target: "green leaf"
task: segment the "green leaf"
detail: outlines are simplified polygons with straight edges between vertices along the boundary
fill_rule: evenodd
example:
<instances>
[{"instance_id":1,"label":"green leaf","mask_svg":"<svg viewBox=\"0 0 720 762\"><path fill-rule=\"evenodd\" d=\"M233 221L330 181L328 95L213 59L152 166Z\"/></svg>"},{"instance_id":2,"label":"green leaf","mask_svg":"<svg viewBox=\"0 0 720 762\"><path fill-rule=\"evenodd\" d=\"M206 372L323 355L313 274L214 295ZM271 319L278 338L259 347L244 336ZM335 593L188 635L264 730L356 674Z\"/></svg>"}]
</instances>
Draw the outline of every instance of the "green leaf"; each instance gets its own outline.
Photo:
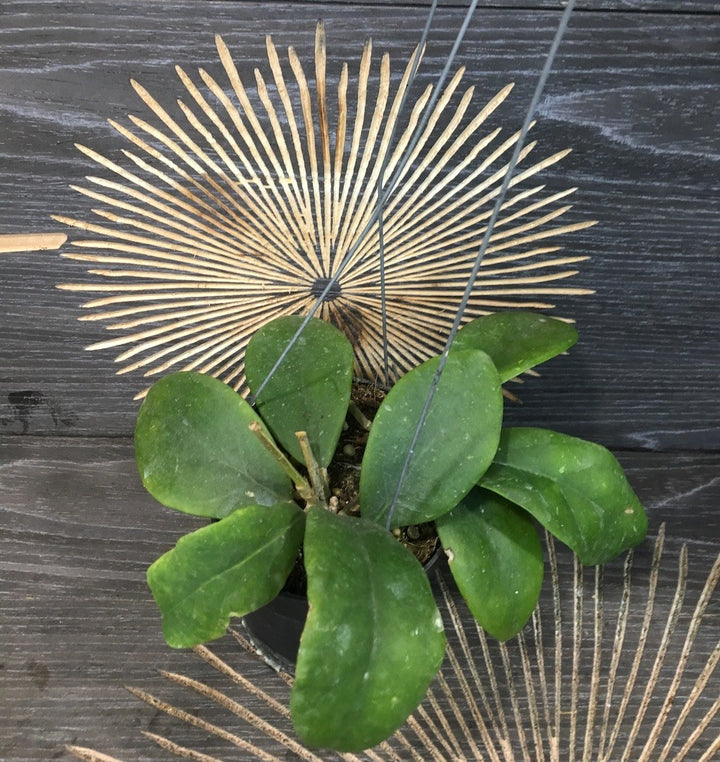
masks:
<instances>
[{"instance_id":1,"label":"green leaf","mask_svg":"<svg viewBox=\"0 0 720 762\"><path fill-rule=\"evenodd\" d=\"M311 508L308 514L304 552L308 581L309 614L300 644L291 708L296 731L306 745L354 752L376 745L400 726L421 701L443 658L445 641L442 621L434 600L426 574L417 560L387 532L363 519L339 516L319 508Z\"/></svg>"},{"instance_id":2,"label":"green leaf","mask_svg":"<svg viewBox=\"0 0 720 762\"><path fill-rule=\"evenodd\" d=\"M560 320L531 312L513 310L480 317L466 324L458 333L454 343L455 347L463 349L478 349L487 353L496 365L502 383L515 377L521 373L565 351L577 341L577 332L572 326Z\"/></svg>"},{"instance_id":3,"label":"green leaf","mask_svg":"<svg viewBox=\"0 0 720 762\"><path fill-rule=\"evenodd\" d=\"M495 366L486 354L478 350L452 350L449 356L400 492L391 522L394 527L430 521L453 508L480 478L491 462L498 444L502 415L501 386ZM409 372L396 383L380 406L371 429L362 463L359 493L361 510L364 516L384 525L440 358L433 358Z\"/></svg>"},{"instance_id":4,"label":"green leaf","mask_svg":"<svg viewBox=\"0 0 720 762\"><path fill-rule=\"evenodd\" d=\"M303 536L304 514L295 504L285 503L272 506L251 505L237 510L221 520L181 538L174 549L165 554L148 568L147 580L162 615L163 634L168 644L176 648L190 647L221 636L225 633L231 616L242 616L270 602L280 591L296 560Z\"/></svg>"},{"instance_id":5,"label":"green leaf","mask_svg":"<svg viewBox=\"0 0 720 762\"><path fill-rule=\"evenodd\" d=\"M517 634L531 615L537 603L541 589L544 569L542 547L533 521L529 514L500 497L476 487L460 503L457 507L437 520L436 526L455 581L472 614L488 633L500 640L505 640Z\"/></svg>"},{"instance_id":6,"label":"green leaf","mask_svg":"<svg viewBox=\"0 0 720 762\"><path fill-rule=\"evenodd\" d=\"M260 420L249 405L233 390L218 380L198 373L179 372L163 378L152 386L139 411L135 432L136 459L143 485L157 500L167 506L195 515L219 518L227 515L236 508L251 503L266 505L291 500L293 492L292 483L277 463L248 428L249 423Z\"/></svg>"},{"instance_id":7,"label":"green leaf","mask_svg":"<svg viewBox=\"0 0 720 762\"><path fill-rule=\"evenodd\" d=\"M532 428L516 428L503 431L498 452L492 465L479 484L527 510L555 536L573 549L583 563L591 565L607 562L625 549L641 542L647 531L647 519L641 505L614 456L602 446L552 431Z\"/></svg>"},{"instance_id":8,"label":"green leaf","mask_svg":"<svg viewBox=\"0 0 720 762\"><path fill-rule=\"evenodd\" d=\"M325 321L312 319L267 384L256 401L257 409L281 445L298 461L306 463L294 432L306 431L314 455L321 466L327 466L333 456L347 412L350 399L354 359L352 346L341 332ZM245 357L245 368L248 384L253 394L260 387L303 321L301 316L285 316L272 321L260 329L249 342Z\"/></svg>"}]
</instances>

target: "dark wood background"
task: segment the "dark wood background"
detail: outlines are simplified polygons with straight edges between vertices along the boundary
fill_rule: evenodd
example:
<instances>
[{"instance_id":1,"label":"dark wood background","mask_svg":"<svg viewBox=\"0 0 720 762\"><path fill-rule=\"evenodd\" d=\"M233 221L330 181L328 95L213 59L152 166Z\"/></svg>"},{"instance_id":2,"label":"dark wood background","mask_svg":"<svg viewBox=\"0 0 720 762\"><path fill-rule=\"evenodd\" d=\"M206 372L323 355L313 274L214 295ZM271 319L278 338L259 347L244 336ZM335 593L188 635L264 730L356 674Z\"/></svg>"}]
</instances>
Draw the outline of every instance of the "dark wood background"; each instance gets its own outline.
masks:
<instances>
[{"instance_id":1,"label":"dark wood background","mask_svg":"<svg viewBox=\"0 0 720 762\"><path fill-rule=\"evenodd\" d=\"M598 219L599 225L571 236L565 246L574 253L591 255L576 282L597 291L594 296L558 298L557 313L575 316L582 340L569 356L552 362L522 388L523 405L509 410L514 423L546 426L598 441L616 450L649 513L652 536L664 520L674 542L688 541L698 575L706 573L720 543L720 420L717 389L720 364L718 317L720 146L720 5L713 1L588 0L578 3L540 106L535 134L548 152L572 146L570 157L542 176L550 188L578 187L571 220ZM105 338L98 324L77 322L81 297L55 289L56 283L82 280L82 266L48 251L0 254L0 630L0 758L19 762L61 757L66 743L80 742L127 759L162 758L139 734L154 718L121 686L150 680L154 668L185 665L187 657L163 646L154 608L144 584L144 569L194 521L158 510L137 484L130 443L140 376L115 377L112 351L87 353L83 347ZM52 2L5 0L0 9L0 234L62 231L49 215L88 216L91 202L69 189L96 168L74 148L79 142L112 156L125 145L105 121L144 111L128 82L131 76L170 103L181 91L172 66L219 70L212 34L221 32L243 73L265 62L264 36L271 33L279 49L291 44L309 60L317 18L326 19L330 64L356 60L367 36L399 66L407 60L424 24L427 2L155 2ZM482 2L457 61L467 67L466 80L488 95L511 80L517 85L502 114L509 125L519 125L559 19L559 3L549 0ZM442 2L420 79L423 85L438 73L464 12L465 3Z\"/></svg>"}]
</instances>

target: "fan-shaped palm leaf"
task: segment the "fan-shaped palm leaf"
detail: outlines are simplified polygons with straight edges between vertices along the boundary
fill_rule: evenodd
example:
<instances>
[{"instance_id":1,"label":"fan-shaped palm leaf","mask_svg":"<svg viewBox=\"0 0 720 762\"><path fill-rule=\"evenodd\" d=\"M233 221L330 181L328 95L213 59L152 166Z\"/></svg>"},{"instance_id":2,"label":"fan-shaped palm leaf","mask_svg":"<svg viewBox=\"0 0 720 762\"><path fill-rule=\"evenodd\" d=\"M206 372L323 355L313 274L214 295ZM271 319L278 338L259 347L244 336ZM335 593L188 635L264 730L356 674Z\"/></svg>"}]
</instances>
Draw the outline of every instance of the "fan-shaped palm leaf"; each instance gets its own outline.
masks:
<instances>
[{"instance_id":1,"label":"fan-shaped palm leaf","mask_svg":"<svg viewBox=\"0 0 720 762\"><path fill-rule=\"evenodd\" d=\"M638 562L631 550L623 561L585 571L576 558L558 557L551 538L547 537L550 572L542 606L520 636L504 644L489 640L437 575L449 636L446 662L421 706L402 729L382 745L358 755L322 755L300 746L293 735L288 707L201 645L194 652L231 681L223 692L196 679L173 673L162 673L168 679L227 709L235 716L222 727L189 712L143 690L132 688L131 692L157 710L206 732L218 743L225 743L229 758L240 750L251 759L327 759L436 762L483 760L495 762L710 762L720 750L717 720L720 709L715 672L720 656L717 638L717 612L712 613L712 597L720 577L719 556L694 602L687 606L688 554L684 545L670 562L678 567L673 579L664 560L665 533L662 526L652 554ZM146 733L149 738L177 756L201 760L217 759L158 735ZM75 746L71 750L81 759L103 762L111 758ZM253 646L237 631L234 638L254 654ZM291 683L292 677L280 671L279 678ZM674 587L669 596L657 593Z\"/></svg>"},{"instance_id":2,"label":"fan-shaped palm leaf","mask_svg":"<svg viewBox=\"0 0 720 762\"><path fill-rule=\"evenodd\" d=\"M106 170L106 177L88 177L88 186L76 189L97 203L95 222L56 217L93 237L76 239L66 257L93 265L89 282L60 285L66 290L103 294L84 305L91 312L80 319L102 321L115 336L89 348L119 350L120 373L142 369L147 377L173 369L200 370L241 388L244 348L253 331L276 315L307 312L349 254L349 263L323 303L319 315L342 328L355 342L359 376L375 380L383 363L380 297L379 229L371 220L378 201L379 173L400 178L382 213L390 371L393 378L443 347L518 136L487 128L487 121L512 89L507 85L478 111L473 105L474 87L461 91L462 69L456 73L432 106L430 86L416 99L405 119L399 107L410 84L413 58L397 80L392 77L389 56L383 55L373 79L372 43L366 43L352 83L348 65L341 66L335 100L329 98L324 27L317 27L314 63L314 92L296 51L288 49L289 75L269 37L267 43L270 83L256 69L252 88L244 83L222 38L215 39L227 83L223 85L202 68L195 80L178 67L177 72L186 93L175 116L138 83L132 85L154 117L154 123L130 115L130 126L112 125L130 144L123 165L83 146L79 149ZM523 147L520 168L498 219L465 319L506 307L549 309L548 295L589 293L584 289L560 285L584 257L562 255L555 238L594 223L562 224L571 190L550 193L529 181L565 156L566 150L534 161L535 143ZM420 125L421 137L410 151L412 135Z\"/></svg>"}]
</instances>

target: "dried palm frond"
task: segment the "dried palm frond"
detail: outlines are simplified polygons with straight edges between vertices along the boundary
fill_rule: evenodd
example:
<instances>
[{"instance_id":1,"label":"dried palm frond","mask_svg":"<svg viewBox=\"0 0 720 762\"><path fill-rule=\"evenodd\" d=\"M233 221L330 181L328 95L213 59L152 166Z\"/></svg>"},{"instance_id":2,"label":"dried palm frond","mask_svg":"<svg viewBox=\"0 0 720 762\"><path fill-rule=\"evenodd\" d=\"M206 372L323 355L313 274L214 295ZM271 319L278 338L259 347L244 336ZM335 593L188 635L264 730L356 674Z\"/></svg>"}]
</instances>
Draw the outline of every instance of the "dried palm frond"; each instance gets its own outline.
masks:
<instances>
[{"instance_id":1,"label":"dried palm frond","mask_svg":"<svg viewBox=\"0 0 720 762\"><path fill-rule=\"evenodd\" d=\"M0 253L10 253L54 250L58 249L66 242L67 238L66 234L52 233L19 233L15 234L0 234Z\"/></svg>"},{"instance_id":2,"label":"dried palm frond","mask_svg":"<svg viewBox=\"0 0 720 762\"><path fill-rule=\"evenodd\" d=\"M389 55L383 55L373 78L373 43L366 42L353 81L347 63L340 68L336 98L330 98L324 26L317 25L313 77L308 76L294 48L288 49L289 76L271 39L267 38L269 81L256 69L253 86L244 83L222 38L215 38L227 85L200 68L201 85L178 66L177 72L186 93L175 116L136 81L132 86L154 116L154 123L131 114L129 127L110 122L131 145L124 166L82 145L78 148L110 175L87 178L89 186L75 189L97 203L96 222L60 217L54 218L93 236L75 240L63 256L92 265L90 281L60 285L62 289L102 295L83 305L91 311L80 319L102 321L115 336L89 349L119 349L120 374L141 369L148 377L173 369L196 370L213 375L239 389L243 386L243 352L251 334L278 314L306 314L347 258L342 275L328 292L318 314L341 328L355 343L358 375L373 381L381 376L384 346L389 346L389 381L443 348L520 133L506 135L485 125L512 89L507 85L479 110L473 104L474 87L461 90L461 68L434 99L429 85L406 110L399 107L411 90L414 65L423 52L418 48L398 79L391 76ZM536 143L528 143L520 152L520 168L504 201L464 320L503 308L551 309L550 295L592 293L563 283L585 257L562 254L555 238L588 227L592 222L562 223L573 189L550 193L528 181L569 153L564 151L534 160ZM374 216L383 180L392 176L398 180L383 210L382 227ZM387 342L381 324L380 237L383 244Z\"/></svg>"},{"instance_id":3,"label":"dried palm frond","mask_svg":"<svg viewBox=\"0 0 720 762\"><path fill-rule=\"evenodd\" d=\"M223 692L198 679L163 671L165 678L230 711L229 720L221 727L203 718L208 712L191 713L142 689L131 688L132 693L161 713L205 732L224 759L249 758L266 760L303 759L382 760L524 762L711 762L720 750L718 682L713 673L720 658L717 612L698 638L720 575L719 556L692 606L687 607L688 557L686 545L676 555L675 593L663 595L673 584L663 563L665 533L662 527L652 553L638 561L630 551L623 562L619 561L586 572L575 557L562 556L547 536L549 573L543 601L523 633L505 644L489 640L438 574L436 580L450 634L445 664L420 708L387 743L359 755L319 753L302 747L293 735L287 706L204 647L195 648L195 654L229 681ZM218 760L153 732L144 735L178 757L201 760ZM87 749L70 748L79 758L99 762L109 759ZM277 682L286 695L291 676L280 672ZM245 649L255 652L241 632L231 633ZM261 682L269 686L268 674Z\"/></svg>"}]
</instances>

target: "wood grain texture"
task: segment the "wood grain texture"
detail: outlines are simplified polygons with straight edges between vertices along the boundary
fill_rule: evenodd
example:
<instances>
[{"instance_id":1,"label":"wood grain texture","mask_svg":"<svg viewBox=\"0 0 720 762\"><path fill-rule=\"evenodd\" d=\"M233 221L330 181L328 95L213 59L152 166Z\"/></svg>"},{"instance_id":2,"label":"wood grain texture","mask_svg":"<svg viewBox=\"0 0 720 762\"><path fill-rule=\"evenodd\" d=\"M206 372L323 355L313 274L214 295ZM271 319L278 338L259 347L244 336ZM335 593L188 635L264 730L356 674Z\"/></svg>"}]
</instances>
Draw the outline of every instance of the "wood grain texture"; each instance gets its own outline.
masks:
<instances>
[{"instance_id":1,"label":"wood grain texture","mask_svg":"<svg viewBox=\"0 0 720 762\"><path fill-rule=\"evenodd\" d=\"M125 684L145 688L190 709L194 706L188 695L174 690L156 675L156 669L180 670L218 685L219 678L186 652L174 652L162 643L158 615L144 580L145 568L184 533L199 525L199 520L160 507L142 490L135 472L131 441L105 439L20 437L0 443L0 621L2 625L2 663L0 667L0 758L20 762L37 762L62 756L65 743L89 746L127 761L166 758L139 734L142 729L163 733L170 723L125 692ZM660 589L658 607L666 606L673 592L673 555L684 541L689 544L691 576L688 600L694 600L717 552L720 533L720 454L663 454L624 452L618 454L636 491L648 510L651 538L666 521L669 579ZM213 647L251 678L264 674L263 669L226 639ZM711 606L700 651L715 639L720 609ZM198 698L196 705L206 720L220 722L228 720L224 711ZM652 543L649 539L636 552L640 560L652 553ZM262 684L272 691L277 682L268 674ZM619 561L609 567L609 579L622 567ZM223 747L210 744L203 751L222 753ZM606 595L609 601L620 590L610 585ZM171 734L177 741L186 737L175 729Z\"/></svg>"},{"instance_id":2,"label":"wood grain texture","mask_svg":"<svg viewBox=\"0 0 720 762\"><path fill-rule=\"evenodd\" d=\"M508 407L510 423L552 427L623 449L617 454L650 515L652 536L666 520L670 549L689 541L693 590L710 568L720 534L720 432L717 399L720 340L717 325L719 174L718 124L720 7L709 0L582 0L572 20L539 111L535 132L545 154L571 146L575 152L543 178L554 189L579 186L570 222L598 218L598 225L566 240L567 253L591 255L576 284L597 289L595 297L557 300L557 314L576 316L582 340L568 356L557 358L517 389L524 405ZM141 730L163 732L169 722L125 692L128 682L185 702L153 672L159 668L178 669L214 681L212 671L163 645L156 611L144 581L145 567L197 521L157 507L138 485L129 437L138 405L131 398L146 381L138 376L114 377L113 352L86 353L82 347L107 337L97 324L77 322L81 299L55 288L57 283L87 279L80 265L44 251L4 253L0 259L0 538L0 759L27 762L63 757L67 742L94 747L129 761L167 758L139 735ZM426 0L309 3L275 2L55 2L4 0L0 19L0 234L68 233L50 220L51 213L88 218L92 204L68 188L98 170L73 147L78 141L120 160L124 141L106 124L109 117L126 124L128 112L147 116L128 83L133 76L170 109L181 92L173 66L220 72L212 34L221 32L248 82L256 65L267 72L264 35L272 32L279 49L295 45L303 61L311 61L316 18L326 18L332 88L342 61L357 62L366 36L374 37L377 54L388 50L396 73L409 57L425 20ZM458 58L480 103L512 79L517 85L497 123L518 128L560 14L555 0L489 0L478 15ZM442 3L418 87L434 81L464 12L463 2ZM250 676L266 673L224 640L217 648ZM208 719L224 720L222 712L199 700L196 707ZM663 607L673 593L669 585L660 591ZM720 612L713 603L710 622L717 623ZM647 558L648 542L637 553ZM206 753L224 753L210 744Z\"/></svg>"},{"instance_id":3,"label":"wood grain texture","mask_svg":"<svg viewBox=\"0 0 720 762\"><path fill-rule=\"evenodd\" d=\"M596 11L633 12L637 11L686 13L695 12L702 13L718 11L718 3L713 0L679 0L675 2L668 0L576 0L575 11L579 13ZM517 10L540 9L557 10L564 5L563 0L479 0L477 7L478 11L501 8ZM368 0L364 0L362 6L387 6L430 7L430 0ZM471 0L441 0L439 6L447 8L467 9ZM358 6L357 0L333 0L333 4ZM288 0L270 0L266 4L286 2ZM227 0L231 2L238 2L242 0Z\"/></svg>"},{"instance_id":4,"label":"wood grain texture","mask_svg":"<svg viewBox=\"0 0 720 762\"><path fill-rule=\"evenodd\" d=\"M576 316L582 339L569 357L555 361L543 381L531 381L522 389L523 407L512 412L513 420L587 434L615 447L676 448L718 448L720 441L715 390L720 343L715 325L718 235L718 32L718 15L596 12L575 15L540 108L536 135L546 153L572 146L573 154L543 178L551 188L579 187L570 222L596 218L600 224L565 240L566 252L591 256L576 282L598 290L595 297L557 299L557 314ZM92 204L69 189L97 169L73 147L78 141L116 158L125 144L104 121L109 117L125 123L128 112L146 115L127 82L132 75L169 107L181 92L172 65L220 71L211 36L222 33L247 80L256 65L267 72L263 35L272 32L279 49L292 42L306 61L311 60L314 23L320 12L326 18L332 81L344 60L357 61L364 38L373 36L377 51L389 50L396 72L409 55L425 20L422 9L338 4L174 3L169 13L167 4L25 3L11 1L5 4L0 42L0 111L4 121L0 193L5 201L0 228L5 233L61 231L47 217L54 212L88 218ZM84 280L83 268L50 252L4 255L2 262L3 341L0 347L0 427L6 433L126 435L131 431L136 408L131 396L146 383L139 375L113 378L113 352L86 353L82 348L107 336L98 324L76 322L81 298L54 290L58 282ZM518 84L500 119L504 125L518 126L558 18L550 11L487 9L472 27L457 62L468 67L466 82L476 84L478 103L510 80ZM461 17L460 8L442 8L420 80L428 83L439 69Z\"/></svg>"}]
</instances>

